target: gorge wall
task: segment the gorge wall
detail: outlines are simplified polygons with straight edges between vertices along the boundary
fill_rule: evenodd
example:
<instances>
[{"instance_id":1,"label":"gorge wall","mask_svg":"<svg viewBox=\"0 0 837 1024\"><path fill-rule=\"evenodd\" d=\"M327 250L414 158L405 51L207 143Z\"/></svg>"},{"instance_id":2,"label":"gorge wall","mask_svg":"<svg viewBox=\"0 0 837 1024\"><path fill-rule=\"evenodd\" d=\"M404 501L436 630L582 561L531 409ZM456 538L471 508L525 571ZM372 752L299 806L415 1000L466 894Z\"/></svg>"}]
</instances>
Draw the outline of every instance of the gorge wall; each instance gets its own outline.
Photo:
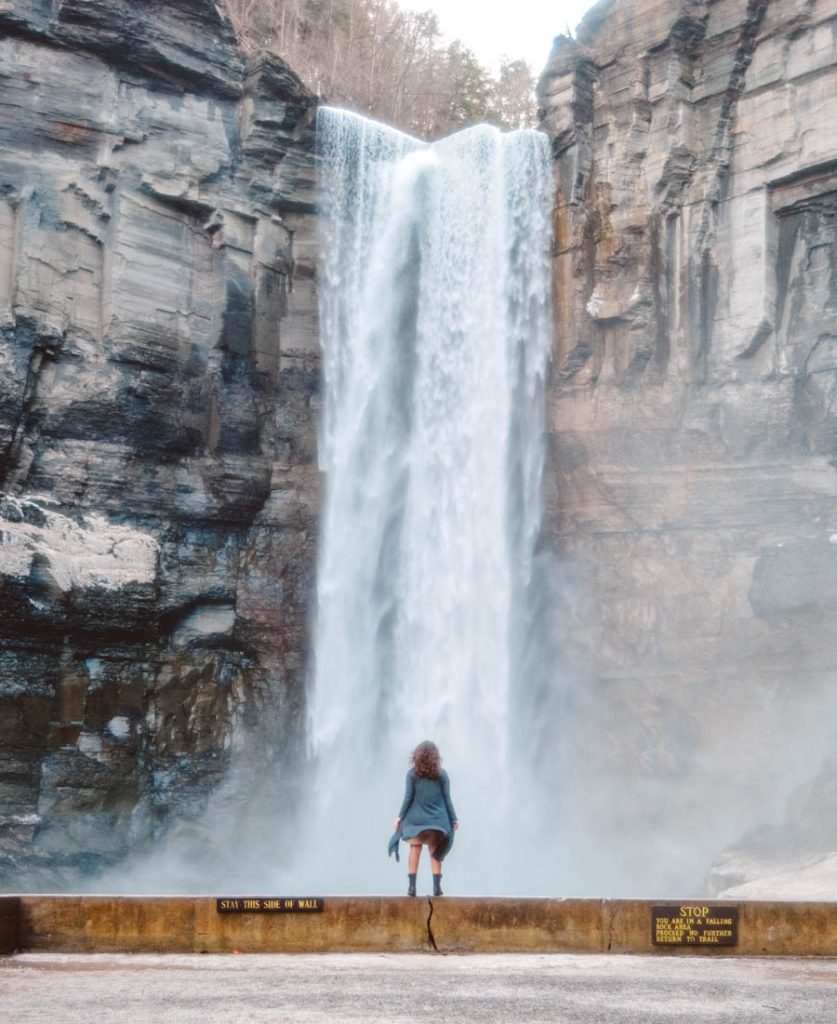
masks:
<instances>
[{"instance_id":1,"label":"gorge wall","mask_svg":"<svg viewBox=\"0 0 837 1024\"><path fill-rule=\"evenodd\" d=\"M210 0L0 0L0 887L73 887L197 812L237 757L276 758L270 773L250 770L247 796L293 792L300 747L319 500L315 445L319 376L315 283L313 98L278 58L242 60L222 8ZM586 894L706 890L706 865L736 843L710 884L725 889L783 858L837 850L837 478L837 287L834 272L837 197L836 0L601 0L573 39L559 37L538 92L556 163L554 262L556 332L547 407L549 447L541 576L552 660L529 693L546 787L554 792L566 863Z\"/></svg>"},{"instance_id":2,"label":"gorge wall","mask_svg":"<svg viewBox=\"0 0 837 1024\"><path fill-rule=\"evenodd\" d=\"M284 737L275 756L296 760L307 654L307 623L313 575L318 483L315 450L318 356L313 270L313 97L277 57L242 62L229 21L213 0L0 0L0 792L0 884L54 887L97 873L183 815L193 814L235 756L268 732Z\"/></svg>"},{"instance_id":3,"label":"gorge wall","mask_svg":"<svg viewBox=\"0 0 837 1024\"><path fill-rule=\"evenodd\" d=\"M707 857L757 826L744 846L761 859L837 850L837 732L837 339L835 261L837 194L837 5L831 0L601 0L582 22L576 39L559 37L538 89L544 127L553 141L558 191L553 252L557 326L549 408L551 464L547 473L547 532L559 555L562 652L569 668L561 706L573 726L560 762L561 782L576 794L602 878L619 886L625 877L659 890L674 862L693 870L696 886ZM731 853L712 884L720 888L740 882L748 873ZM617 857L608 838L626 837Z\"/></svg>"}]
</instances>

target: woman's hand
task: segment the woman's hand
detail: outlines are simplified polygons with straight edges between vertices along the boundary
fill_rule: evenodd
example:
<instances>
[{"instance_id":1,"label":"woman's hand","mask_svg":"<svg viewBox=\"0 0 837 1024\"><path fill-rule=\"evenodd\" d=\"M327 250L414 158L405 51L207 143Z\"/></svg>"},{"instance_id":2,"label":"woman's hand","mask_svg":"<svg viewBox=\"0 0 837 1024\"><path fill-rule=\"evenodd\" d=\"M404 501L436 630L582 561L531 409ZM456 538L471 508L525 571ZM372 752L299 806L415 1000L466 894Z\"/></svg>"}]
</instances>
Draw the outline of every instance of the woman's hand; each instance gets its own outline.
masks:
<instances>
[{"instance_id":1,"label":"woman's hand","mask_svg":"<svg viewBox=\"0 0 837 1024\"><path fill-rule=\"evenodd\" d=\"M401 817L397 817L394 822L393 829L394 831L398 831L400 826L401 821Z\"/></svg>"},{"instance_id":2,"label":"woman's hand","mask_svg":"<svg viewBox=\"0 0 837 1024\"><path fill-rule=\"evenodd\" d=\"M459 823L458 821L454 821L452 825L453 830L456 831L459 829Z\"/></svg>"}]
</instances>

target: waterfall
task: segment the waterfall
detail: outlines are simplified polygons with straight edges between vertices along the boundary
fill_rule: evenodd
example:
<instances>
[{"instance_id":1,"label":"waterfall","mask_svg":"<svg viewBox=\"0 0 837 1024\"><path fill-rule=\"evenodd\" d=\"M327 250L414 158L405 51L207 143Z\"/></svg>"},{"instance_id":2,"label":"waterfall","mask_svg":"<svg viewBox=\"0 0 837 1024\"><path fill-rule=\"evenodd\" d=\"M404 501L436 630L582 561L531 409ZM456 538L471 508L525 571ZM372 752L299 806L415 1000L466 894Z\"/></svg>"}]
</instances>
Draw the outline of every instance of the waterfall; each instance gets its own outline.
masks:
<instances>
[{"instance_id":1,"label":"waterfall","mask_svg":"<svg viewBox=\"0 0 837 1024\"><path fill-rule=\"evenodd\" d=\"M520 878L506 881L515 807L520 804L530 740L516 724L515 706L525 701L530 581L540 522L545 372L551 344L549 261L552 185L548 139L534 130L503 134L491 126L474 127L430 145L349 112L321 107L318 117L321 211L320 305L324 387L320 460L326 483L318 570L314 676L308 700L313 777L296 878L323 892L401 892L404 870L387 863L385 845L400 804L410 750L425 737L437 742L452 780L452 793L462 825L447 869L456 893L520 890Z\"/></svg>"}]
</instances>

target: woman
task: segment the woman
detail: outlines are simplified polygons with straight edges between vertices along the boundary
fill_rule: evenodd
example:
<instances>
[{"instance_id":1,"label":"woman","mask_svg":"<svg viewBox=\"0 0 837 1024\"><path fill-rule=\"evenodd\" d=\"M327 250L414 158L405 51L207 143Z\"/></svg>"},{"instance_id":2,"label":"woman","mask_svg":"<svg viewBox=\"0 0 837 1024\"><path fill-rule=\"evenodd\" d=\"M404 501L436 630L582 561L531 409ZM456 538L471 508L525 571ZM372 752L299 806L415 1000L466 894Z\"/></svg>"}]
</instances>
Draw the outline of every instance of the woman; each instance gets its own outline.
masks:
<instances>
[{"instance_id":1,"label":"woman","mask_svg":"<svg viewBox=\"0 0 837 1024\"><path fill-rule=\"evenodd\" d=\"M422 846L427 845L430 853L434 896L442 896L441 879L442 862L453 842L453 834L459 826L450 796L449 774L441 768L441 759L437 746L430 741L424 741L415 748L411 756L412 766L407 774L405 795L399 814L394 823L395 833L390 841L389 852L394 852L398 861L398 841L403 838L410 846L408 866L408 896L416 896L416 877Z\"/></svg>"}]
</instances>

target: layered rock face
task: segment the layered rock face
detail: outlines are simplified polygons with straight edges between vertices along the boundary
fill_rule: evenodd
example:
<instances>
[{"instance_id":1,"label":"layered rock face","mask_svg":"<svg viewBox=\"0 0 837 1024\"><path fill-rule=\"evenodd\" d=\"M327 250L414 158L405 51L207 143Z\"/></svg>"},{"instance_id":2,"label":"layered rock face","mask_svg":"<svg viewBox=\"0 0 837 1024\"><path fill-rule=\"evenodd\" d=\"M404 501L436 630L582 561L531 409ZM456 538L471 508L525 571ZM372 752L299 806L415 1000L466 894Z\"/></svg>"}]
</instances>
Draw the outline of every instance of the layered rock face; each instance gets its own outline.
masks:
<instances>
[{"instance_id":1,"label":"layered rock face","mask_svg":"<svg viewBox=\"0 0 837 1024\"><path fill-rule=\"evenodd\" d=\"M557 331L549 403L548 531L563 558L563 656L568 666L562 784L577 795L599 877L619 891L697 887L710 858L755 825L781 821L789 794L805 787L791 802L789 825L770 834L811 851L837 848L834 812L837 687L837 287L834 268L837 201L837 8L832 0L602 0L584 20L576 41L559 37L539 88L545 128L553 139L558 191L554 255ZM605 836L626 837L618 856Z\"/></svg>"},{"instance_id":2,"label":"layered rock face","mask_svg":"<svg viewBox=\"0 0 837 1024\"><path fill-rule=\"evenodd\" d=\"M313 269L312 97L278 58L262 58L244 66L226 16L212 0L0 0L0 672L0 882L48 887L113 862L201 802L238 747L263 741L264 720L286 739L276 758L293 757L307 655L306 623L312 586L317 502L315 436L318 366Z\"/></svg>"},{"instance_id":3,"label":"layered rock face","mask_svg":"<svg viewBox=\"0 0 837 1024\"><path fill-rule=\"evenodd\" d=\"M311 97L278 59L242 62L223 12L210 0L0 0L0 887L76 886L196 813L236 759L250 757L244 790L291 793L282 767L298 764L318 500L314 435L319 371L315 311ZM548 402L546 549L542 567L554 598L543 624L558 659L531 701L543 732L543 778L559 792L569 887L601 893L706 891L705 869L721 850L747 837L715 870L717 890L764 871L764 860L837 849L837 479L837 288L833 269L837 204L836 6L829 0L601 0L574 41L559 38L539 93L556 159L555 290L557 327Z\"/></svg>"}]
</instances>

